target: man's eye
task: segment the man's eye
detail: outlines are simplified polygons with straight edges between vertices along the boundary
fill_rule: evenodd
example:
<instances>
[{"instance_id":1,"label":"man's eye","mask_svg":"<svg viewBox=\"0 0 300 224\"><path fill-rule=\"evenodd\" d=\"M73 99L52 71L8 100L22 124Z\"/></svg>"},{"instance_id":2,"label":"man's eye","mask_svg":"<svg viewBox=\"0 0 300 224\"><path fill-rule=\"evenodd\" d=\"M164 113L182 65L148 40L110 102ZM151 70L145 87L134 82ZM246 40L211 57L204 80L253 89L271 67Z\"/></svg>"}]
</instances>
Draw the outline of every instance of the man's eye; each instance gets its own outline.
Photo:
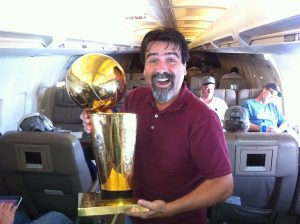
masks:
<instances>
[{"instance_id":1,"label":"man's eye","mask_svg":"<svg viewBox=\"0 0 300 224\"><path fill-rule=\"evenodd\" d=\"M158 61L155 59L151 59L150 58L149 63L156 63Z\"/></svg>"},{"instance_id":2,"label":"man's eye","mask_svg":"<svg viewBox=\"0 0 300 224\"><path fill-rule=\"evenodd\" d=\"M176 63L176 60L171 58L166 61L169 63Z\"/></svg>"}]
</instances>

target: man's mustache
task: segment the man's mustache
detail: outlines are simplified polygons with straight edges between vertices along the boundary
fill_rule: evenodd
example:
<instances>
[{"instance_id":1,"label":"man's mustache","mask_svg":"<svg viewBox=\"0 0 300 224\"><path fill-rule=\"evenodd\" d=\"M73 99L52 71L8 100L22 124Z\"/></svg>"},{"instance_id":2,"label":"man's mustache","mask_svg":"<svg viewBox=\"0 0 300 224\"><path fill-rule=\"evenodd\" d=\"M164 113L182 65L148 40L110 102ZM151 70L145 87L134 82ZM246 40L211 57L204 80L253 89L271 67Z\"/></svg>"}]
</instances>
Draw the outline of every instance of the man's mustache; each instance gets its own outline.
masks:
<instances>
[{"instance_id":1,"label":"man's mustache","mask_svg":"<svg viewBox=\"0 0 300 224\"><path fill-rule=\"evenodd\" d=\"M173 74L172 74L165 72L163 73L157 73L153 74L152 79L152 81L157 81L159 79L167 79L171 81L173 81L174 77Z\"/></svg>"}]
</instances>

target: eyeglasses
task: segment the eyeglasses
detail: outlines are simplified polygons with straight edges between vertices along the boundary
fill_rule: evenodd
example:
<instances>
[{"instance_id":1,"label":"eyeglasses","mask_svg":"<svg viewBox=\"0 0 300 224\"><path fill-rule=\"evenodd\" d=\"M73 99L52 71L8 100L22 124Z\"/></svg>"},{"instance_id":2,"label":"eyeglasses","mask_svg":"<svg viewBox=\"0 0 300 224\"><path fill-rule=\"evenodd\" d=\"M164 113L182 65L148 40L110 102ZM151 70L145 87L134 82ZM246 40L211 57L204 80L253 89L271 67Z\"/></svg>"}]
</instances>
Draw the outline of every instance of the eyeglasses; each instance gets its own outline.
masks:
<instances>
[{"instance_id":1,"label":"eyeglasses","mask_svg":"<svg viewBox=\"0 0 300 224\"><path fill-rule=\"evenodd\" d=\"M270 89L268 89L272 95L273 96L277 96L278 94L278 92L274 90Z\"/></svg>"}]
</instances>

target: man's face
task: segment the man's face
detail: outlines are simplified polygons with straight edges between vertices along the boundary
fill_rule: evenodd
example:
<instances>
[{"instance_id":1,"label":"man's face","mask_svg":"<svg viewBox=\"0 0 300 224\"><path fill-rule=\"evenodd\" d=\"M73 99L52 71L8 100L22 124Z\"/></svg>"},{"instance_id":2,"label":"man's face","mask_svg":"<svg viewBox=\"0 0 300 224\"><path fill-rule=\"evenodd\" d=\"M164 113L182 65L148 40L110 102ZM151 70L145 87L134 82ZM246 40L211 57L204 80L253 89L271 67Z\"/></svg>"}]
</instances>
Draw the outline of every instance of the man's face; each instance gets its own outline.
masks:
<instances>
[{"instance_id":1,"label":"man's face","mask_svg":"<svg viewBox=\"0 0 300 224\"><path fill-rule=\"evenodd\" d=\"M272 101L273 100L277 97L278 92L272 89L266 88L264 88L263 91L263 99L262 99L264 103L268 103Z\"/></svg>"},{"instance_id":2,"label":"man's face","mask_svg":"<svg viewBox=\"0 0 300 224\"><path fill-rule=\"evenodd\" d=\"M215 85L213 84L206 84L204 85L200 85L200 94L201 98L208 100L212 99L213 97Z\"/></svg>"},{"instance_id":3,"label":"man's face","mask_svg":"<svg viewBox=\"0 0 300 224\"><path fill-rule=\"evenodd\" d=\"M144 73L145 79L149 85L152 89L153 95L156 100L162 103L167 103L176 96L177 96L181 88L184 78L186 74L186 65L182 63L181 57L181 53L178 47L161 41L151 42L147 45L147 50L145 56L145 62Z\"/></svg>"}]
</instances>

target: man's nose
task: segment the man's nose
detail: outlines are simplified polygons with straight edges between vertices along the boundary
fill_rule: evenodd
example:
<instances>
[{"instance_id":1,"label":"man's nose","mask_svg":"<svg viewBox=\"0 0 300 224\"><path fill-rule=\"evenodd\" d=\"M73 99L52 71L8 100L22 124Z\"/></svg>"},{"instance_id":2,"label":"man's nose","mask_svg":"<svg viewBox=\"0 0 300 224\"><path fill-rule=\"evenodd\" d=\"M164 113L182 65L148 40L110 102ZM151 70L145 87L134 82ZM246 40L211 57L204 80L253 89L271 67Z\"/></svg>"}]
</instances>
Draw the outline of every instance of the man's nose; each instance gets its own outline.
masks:
<instances>
[{"instance_id":1,"label":"man's nose","mask_svg":"<svg viewBox=\"0 0 300 224\"><path fill-rule=\"evenodd\" d=\"M167 71L168 71L168 64L167 63L163 61L159 61L156 65L156 72L161 73L161 74Z\"/></svg>"}]
</instances>

